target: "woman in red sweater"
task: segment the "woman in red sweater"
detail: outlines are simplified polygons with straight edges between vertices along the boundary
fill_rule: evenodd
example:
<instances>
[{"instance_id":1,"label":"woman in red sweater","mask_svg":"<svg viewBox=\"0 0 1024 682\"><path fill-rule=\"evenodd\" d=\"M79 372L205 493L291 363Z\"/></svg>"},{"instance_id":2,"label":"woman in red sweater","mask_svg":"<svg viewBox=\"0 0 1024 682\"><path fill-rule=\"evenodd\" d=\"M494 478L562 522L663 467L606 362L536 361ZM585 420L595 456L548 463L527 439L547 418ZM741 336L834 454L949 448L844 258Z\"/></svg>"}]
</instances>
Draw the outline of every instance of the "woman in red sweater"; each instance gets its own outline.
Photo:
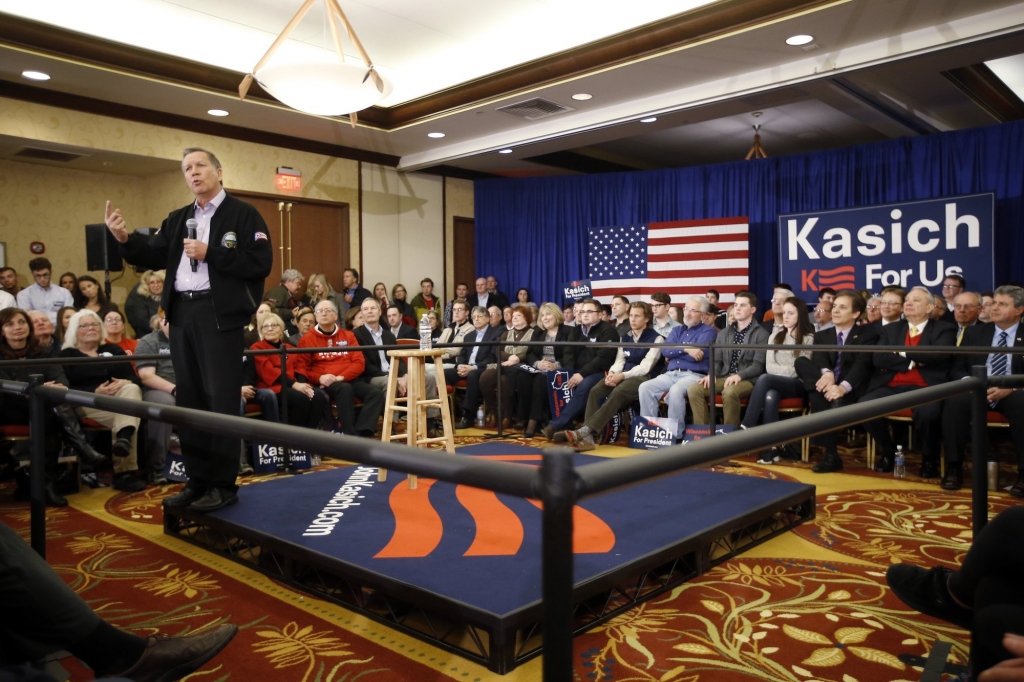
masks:
<instances>
[{"instance_id":1,"label":"woman in red sweater","mask_svg":"<svg viewBox=\"0 0 1024 682\"><path fill-rule=\"evenodd\" d=\"M311 428L318 428L326 406L326 395L308 383L304 375L295 373L296 355L290 353L287 357L286 376L282 387L281 364L281 355L262 355L254 356L257 379L256 388L271 389L278 396L278 401L287 400L287 420L289 424ZM282 344L289 349L295 347L284 341L285 327L282 318L274 313L267 313L261 320L259 329L261 340L251 346L252 350L280 349Z\"/></svg>"}]
</instances>

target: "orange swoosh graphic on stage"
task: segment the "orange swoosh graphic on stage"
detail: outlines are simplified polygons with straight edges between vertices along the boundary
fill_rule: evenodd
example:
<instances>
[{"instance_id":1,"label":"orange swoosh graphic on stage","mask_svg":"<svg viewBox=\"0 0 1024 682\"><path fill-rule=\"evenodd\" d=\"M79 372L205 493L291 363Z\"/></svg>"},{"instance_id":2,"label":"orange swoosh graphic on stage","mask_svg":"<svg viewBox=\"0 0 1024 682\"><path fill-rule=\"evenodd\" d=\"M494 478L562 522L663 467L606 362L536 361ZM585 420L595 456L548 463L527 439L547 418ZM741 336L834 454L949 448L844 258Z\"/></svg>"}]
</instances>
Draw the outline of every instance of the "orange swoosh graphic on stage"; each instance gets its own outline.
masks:
<instances>
[{"instance_id":1,"label":"orange swoosh graphic on stage","mask_svg":"<svg viewBox=\"0 0 1024 682\"><path fill-rule=\"evenodd\" d=\"M397 558L424 557L430 554L442 540L443 525L440 517L428 499L430 489L436 480L420 478L417 489L411 489L403 482L393 488L389 499L390 505L395 517L395 531L389 543L375 555L375 558Z\"/></svg>"},{"instance_id":2,"label":"orange swoosh graphic on stage","mask_svg":"<svg viewBox=\"0 0 1024 682\"><path fill-rule=\"evenodd\" d=\"M605 553L611 551L615 543L615 532L602 519L591 512L579 506L573 506L573 554L592 553ZM529 501L537 507L543 510L543 503L538 500L530 499Z\"/></svg>"},{"instance_id":3,"label":"orange swoosh graphic on stage","mask_svg":"<svg viewBox=\"0 0 1024 682\"><path fill-rule=\"evenodd\" d=\"M456 497L473 518L476 530L473 544L465 551L464 556L484 556L513 555L517 553L523 543L524 531L522 523L516 514L499 500L495 492L458 484L456 488Z\"/></svg>"}]
</instances>

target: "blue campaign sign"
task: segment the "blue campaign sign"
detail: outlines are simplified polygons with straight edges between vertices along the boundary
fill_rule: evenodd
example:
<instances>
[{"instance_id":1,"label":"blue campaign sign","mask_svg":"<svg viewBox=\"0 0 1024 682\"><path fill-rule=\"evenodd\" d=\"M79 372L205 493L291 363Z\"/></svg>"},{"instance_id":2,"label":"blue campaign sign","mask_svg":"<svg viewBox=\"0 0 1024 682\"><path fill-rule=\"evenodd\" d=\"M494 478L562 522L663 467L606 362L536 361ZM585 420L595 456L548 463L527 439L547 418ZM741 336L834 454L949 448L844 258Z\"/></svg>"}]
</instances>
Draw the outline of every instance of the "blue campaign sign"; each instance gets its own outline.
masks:
<instances>
[{"instance_id":1,"label":"blue campaign sign","mask_svg":"<svg viewBox=\"0 0 1024 682\"><path fill-rule=\"evenodd\" d=\"M652 450L671 446L675 443L674 435L678 428L677 420L670 418L659 418L638 416L633 419L630 436L629 448L636 449Z\"/></svg>"},{"instance_id":2,"label":"blue campaign sign","mask_svg":"<svg viewBox=\"0 0 1024 682\"><path fill-rule=\"evenodd\" d=\"M888 285L908 289L914 286L939 287L947 274L962 273L973 291L993 289L993 255L994 193L983 193L945 198L856 208L782 215L778 217L780 256L780 280L791 284L802 299L817 299L816 292L825 287L836 289L866 289L875 293Z\"/></svg>"},{"instance_id":3,"label":"blue campaign sign","mask_svg":"<svg viewBox=\"0 0 1024 682\"><path fill-rule=\"evenodd\" d=\"M564 299L576 301L592 297L592 291L591 280L581 280L564 283L561 285Z\"/></svg>"}]
</instances>

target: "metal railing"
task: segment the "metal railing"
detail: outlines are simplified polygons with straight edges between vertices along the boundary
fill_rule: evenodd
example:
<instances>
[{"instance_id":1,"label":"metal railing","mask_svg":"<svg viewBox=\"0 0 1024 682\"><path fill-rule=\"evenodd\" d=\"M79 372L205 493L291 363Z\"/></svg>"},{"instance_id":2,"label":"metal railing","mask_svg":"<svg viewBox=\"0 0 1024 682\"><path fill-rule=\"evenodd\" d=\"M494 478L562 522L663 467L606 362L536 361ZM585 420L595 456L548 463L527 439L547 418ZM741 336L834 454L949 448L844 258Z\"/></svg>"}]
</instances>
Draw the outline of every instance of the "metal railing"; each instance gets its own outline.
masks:
<instances>
[{"instance_id":1,"label":"metal railing","mask_svg":"<svg viewBox=\"0 0 1024 682\"><path fill-rule=\"evenodd\" d=\"M572 508L579 499L660 476L711 466L752 451L846 427L904 409L916 407L971 392L973 460L975 473L985 471L988 405L986 395L988 386L1024 387L1024 376L987 377L985 366L975 366L972 377L729 434L729 438L705 438L684 447L680 445L575 468L569 447L545 448L540 469L361 439L298 427L65 389L43 384L41 375L33 375L30 382L0 381L0 391L28 396L30 403L31 498L31 545L45 557L44 457L45 411L48 402L63 402L250 440L298 448L364 464L542 501L543 674L548 682L573 679L572 589L573 583ZM987 478L977 473L973 478L973 527L976 535L987 522ZM981 354L985 349L819 346L805 349L862 352L913 351ZM20 361L0 362L21 367L51 361ZM714 415L714 376L708 398ZM558 344L594 347L584 341ZM775 349L779 346L750 346L746 349ZM713 343L703 347L710 355L716 350ZM256 354L287 353L280 351L249 351ZM144 359L135 355L117 361ZM480 344L446 344L450 347ZM534 341L531 345L553 345Z\"/></svg>"}]
</instances>

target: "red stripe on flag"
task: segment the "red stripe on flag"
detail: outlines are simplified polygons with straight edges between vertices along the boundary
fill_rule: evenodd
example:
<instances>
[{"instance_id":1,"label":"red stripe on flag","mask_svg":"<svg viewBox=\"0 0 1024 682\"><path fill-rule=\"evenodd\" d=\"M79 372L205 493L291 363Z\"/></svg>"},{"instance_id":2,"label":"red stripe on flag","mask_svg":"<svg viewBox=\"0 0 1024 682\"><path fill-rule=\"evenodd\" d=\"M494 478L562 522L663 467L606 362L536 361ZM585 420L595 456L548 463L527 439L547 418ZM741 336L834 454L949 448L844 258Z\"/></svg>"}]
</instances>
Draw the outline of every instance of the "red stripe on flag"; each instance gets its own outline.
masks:
<instances>
[{"instance_id":1,"label":"red stripe on flag","mask_svg":"<svg viewBox=\"0 0 1024 682\"><path fill-rule=\"evenodd\" d=\"M732 217L728 218L708 219L651 223L648 224L648 230L681 227L693 227L723 225L732 225L749 224L749 219L746 217Z\"/></svg>"},{"instance_id":2,"label":"red stripe on flag","mask_svg":"<svg viewBox=\"0 0 1024 682\"><path fill-rule=\"evenodd\" d=\"M747 241L749 237L749 233L731 234L704 235L685 237L652 237L649 232L648 245L697 244L725 242L740 242Z\"/></svg>"},{"instance_id":3,"label":"red stripe on flag","mask_svg":"<svg viewBox=\"0 0 1024 682\"><path fill-rule=\"evenodd\" d=\"M682 253L656 254L648 254L647 257L648 262L674 262L704 260L737 259L748 259L749 250L737 251L713 251Z\"/></svg>"},{"instance_id":4,"label":"red stripe on flag","mask_svg":"<svg viewBox=\"0 0 1024 682\"><path fill-rule=\"evenodd\" d=\"M750 269L743 267L727 268L695 270L653 271L648 271L648 279L668 279L705 277L710 278L736 276L748 276Z\"/></svg>"},{"instance_id":5,"label":"red stripe on flag","mask_svg":"<svg viewBox=\"0 0 1024 682\"><path fill-rule=\"evenodd\" d=\"M692 286L682 287L678 286L670 287L659 286L655 283L639 287L599 287L595 284L593 291L595 296L605 296L624 295L628 296L649 295L656 292L663 292L671 294L704 295L708 288L715 288L722 294L734 294L748 289L748 285L726 285L718 284L713 280L708 280L707 284L698 287Z\"/></svg>"}]
</instances>

